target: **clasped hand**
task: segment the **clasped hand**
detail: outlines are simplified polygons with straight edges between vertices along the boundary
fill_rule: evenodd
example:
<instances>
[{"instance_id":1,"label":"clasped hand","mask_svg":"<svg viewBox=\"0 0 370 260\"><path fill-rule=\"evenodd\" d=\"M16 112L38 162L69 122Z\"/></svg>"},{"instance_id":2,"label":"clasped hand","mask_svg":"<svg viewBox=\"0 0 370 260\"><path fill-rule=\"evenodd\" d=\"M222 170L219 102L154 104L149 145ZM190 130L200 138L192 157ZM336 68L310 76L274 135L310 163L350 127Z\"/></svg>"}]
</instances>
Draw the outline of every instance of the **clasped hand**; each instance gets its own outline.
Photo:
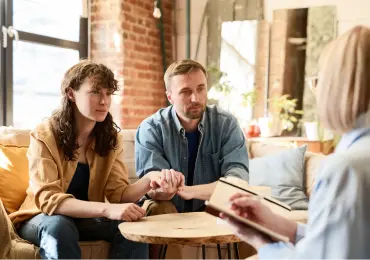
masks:
<instances>
[{"instance_id":1,"label":"clasped hand","mask_svg":"<svg viewBox=\"0 0 370 260\"><path fill-rule=\"evenodd\" d=\"M149 176L150 180L150 185L151 189L157 191L155 192L160 192L168 194L170 196L174 196L177 192L182 190L184 188L185 184L185 179L183 174L172 169L168 170L169 169L164 169L161 171L155 172L151 172L151 176Z\"/></svg>"}]
</instances>

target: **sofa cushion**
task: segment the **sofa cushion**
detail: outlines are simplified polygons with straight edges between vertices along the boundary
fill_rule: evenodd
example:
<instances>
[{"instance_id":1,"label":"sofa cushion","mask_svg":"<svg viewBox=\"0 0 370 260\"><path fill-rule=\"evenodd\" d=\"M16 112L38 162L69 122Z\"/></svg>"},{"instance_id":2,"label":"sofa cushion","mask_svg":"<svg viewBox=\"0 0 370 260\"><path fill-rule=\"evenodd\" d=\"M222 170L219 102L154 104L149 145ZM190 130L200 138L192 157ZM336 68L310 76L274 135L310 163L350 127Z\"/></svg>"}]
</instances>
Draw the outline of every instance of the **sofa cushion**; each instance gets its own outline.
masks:
<instances>
[{"instance_id":1,"label":"sofa cushion","mask_svg":"<svg viewBox=\"0 0 370 260\"><path fill-rule=\"evenodd\" d=\"M254 158L261 157L278 153L297 147L294 143L285 142L273 141L262 141L260 142L250 142L250 149L249 147L250 153L250 158Z\"/></svg>"},{"instance_id":2,"label":"sofa cushion","mask_svg":"<svg viewBox=\"0 0 370 260\"><path fill-rule=\"evenodd\" d=\"M8 145L23 146L29 146L30 140L30 130L24 129L19 129L11 127L0 126L0 144Z\"/></svg>"},{"instance_id":3,"label":"sofa cushion","mask_svg":"<svg viewBox=\"0 0 370 260\"><path fill-rule=\"evenodd\" d=\"M291 206L293 209L298 210L307 209L308 205L308 200L305 194L304 189L305 156L306 146L290 149L282 152L252 159L250 162L250 185L263 186L270 186L272 189L272 197L281 201Z\"/></svg>"},{"instance_id":4,"label":"sofa cushion","mask_svg":"<svg viewBox=\"0 0 370 260\"><path fill-rule=\"evenodd\" d=\"M29 180L28 167L28 160L26 154L28 148L26 147L10 146L0 145L0 197L3 202L4 206L8 213L12 213L18 210L21 205L26 197L26 190L28 187Z\"/></svg>"},{"instance_id":5,"label":"sofa cushion","mask_svg":"<svg viewBox=\"0 0 370 260\"><path fill-rule=\"evenodd\" d=\"M133 183L138 180L138 178L136 174L135 165L135 138L136 130L123 130L119 133L123 141L123 162L124 162L128 172L128 175L130 183Z\"/></svg>"}]
</instances>

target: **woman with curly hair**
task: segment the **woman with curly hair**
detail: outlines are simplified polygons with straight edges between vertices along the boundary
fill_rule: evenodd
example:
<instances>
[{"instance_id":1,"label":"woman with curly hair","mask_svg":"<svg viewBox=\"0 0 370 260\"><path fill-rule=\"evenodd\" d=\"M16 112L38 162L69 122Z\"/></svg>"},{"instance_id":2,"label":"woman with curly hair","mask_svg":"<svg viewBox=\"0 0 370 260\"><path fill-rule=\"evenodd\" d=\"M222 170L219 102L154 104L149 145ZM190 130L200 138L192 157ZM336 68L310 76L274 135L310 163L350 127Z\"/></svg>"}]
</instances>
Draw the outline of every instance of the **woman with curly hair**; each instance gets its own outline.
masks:
<instances>
[{"instance_id":1,"label":"woman with curly hair","mask_svg":"<svg viewBox=\"0 0 370 260\"><path fill-rule=\"evenodd\" d=\"M82 258L78 241L101 240L112 242L110 258L148 258L147 245L126 240L119 232L118 225L123 221L134 221L143 217L146 211L135 203L151 189L166 188L167 182L161 177L163 173L156 172L130 185L128 181L128 174L122 159L122 144L118 135L119 129L109 112L112 95L118 88L113 72L104 65L85 60L70 68L65 74L61 85L62 95L62 107L48 119L43 121L31 134L28 153L30 182L26 198L19 211L10 215L21 237L40 247L41 258L58 259ZM183 176L176 172L170 171L180 188L183 183ZM104 203L106 198L110 203Z\"/></svg>"}]
</instances>

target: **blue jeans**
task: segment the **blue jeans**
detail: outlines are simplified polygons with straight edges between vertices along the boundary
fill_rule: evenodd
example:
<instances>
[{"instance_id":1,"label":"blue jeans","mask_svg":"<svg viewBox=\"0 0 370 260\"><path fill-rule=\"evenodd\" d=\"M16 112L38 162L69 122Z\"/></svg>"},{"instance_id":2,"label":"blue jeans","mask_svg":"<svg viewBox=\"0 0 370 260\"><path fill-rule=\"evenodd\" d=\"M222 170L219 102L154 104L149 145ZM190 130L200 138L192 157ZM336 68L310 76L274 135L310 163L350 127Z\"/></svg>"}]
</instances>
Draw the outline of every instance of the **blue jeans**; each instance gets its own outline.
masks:
<instances>
[{"instance_id":1,"label":"blue jeans","mask_svg":"<svg viewBox=\"0 0 370 260\"><path fill-rule=\"evenodd\" d=\"M148 245L141 243L131 241L124 238L119 231L118 226L123 221L115 221L104 218L76 219L61 215L56 215L50 216L43 214L39 214L23 223L18 230L19 234L22 238L31 242L40 248L40 254L43 259L81 259L81 252L78 241L87 241L104 240L112 243L110 251L110 258L117 259L148 259Z\"/></svg>"}]
</instances>

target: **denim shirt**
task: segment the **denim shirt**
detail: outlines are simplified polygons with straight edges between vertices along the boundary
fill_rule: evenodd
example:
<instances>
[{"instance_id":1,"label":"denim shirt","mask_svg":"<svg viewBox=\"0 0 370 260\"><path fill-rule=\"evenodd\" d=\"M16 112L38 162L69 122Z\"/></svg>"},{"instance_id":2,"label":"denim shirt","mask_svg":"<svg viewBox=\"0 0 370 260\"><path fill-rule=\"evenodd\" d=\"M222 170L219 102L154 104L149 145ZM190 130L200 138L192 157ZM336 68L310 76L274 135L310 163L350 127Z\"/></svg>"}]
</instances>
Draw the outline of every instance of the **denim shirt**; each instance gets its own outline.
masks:
<instances>
[{"instance_id":1,"label":"denim shirt","mask_svg":"<svg viewBox=\"0 0 370 260\"><path fill-rule=\"evenodd\" d=\"M200 133L200 137L198 151L194 171L193 185L208 184L217 181L220 177L233 176L248 181L249 179L248 166L248 156L245 137L235 117L216 106L207 106L198 127ZM136 170L138 176L142 177L147 173L154 170L169 169L173 169L184 174L186 180L188 175L188 145L185 130L182 126L177 116L173 105L162 109L142 122L138 129L135 142ZM172 200L178 211L183 213L184 209L184 200L176 195ZM203 206L205 202L198 200L194 200L193 207L193 211L197 210Z\"/></svg>"}]
</instances>

